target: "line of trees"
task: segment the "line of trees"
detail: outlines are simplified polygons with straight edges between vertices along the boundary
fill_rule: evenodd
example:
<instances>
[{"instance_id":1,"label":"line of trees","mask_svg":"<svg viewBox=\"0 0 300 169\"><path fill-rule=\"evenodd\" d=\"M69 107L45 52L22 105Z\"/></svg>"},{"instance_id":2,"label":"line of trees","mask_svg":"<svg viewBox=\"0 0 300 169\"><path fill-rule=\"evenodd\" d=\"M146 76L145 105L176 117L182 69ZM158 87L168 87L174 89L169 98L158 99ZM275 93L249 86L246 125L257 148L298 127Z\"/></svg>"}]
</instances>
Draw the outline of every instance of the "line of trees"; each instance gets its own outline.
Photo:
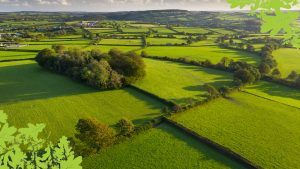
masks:
<instances>
[{"instance_id":1,"label":"line of trees","mask_svg":"<svg viewBox=\"0 0 300 169\"><path fill-rule=\"evenodd\" d=\"M91 86L103 89L113 89L120 88L124 86L135 82L145 76L145 65L143 61L141 56L133 52L125 53L117 49L113 49L106 53L102 53L99 49L94 49L90 51L84 51L77 48L73 48L65 49L65 47L60 45L56 45L51 49L45 49L38 53L35 59L41 67L43 67L51 71L69 76L73 79L83 82Z\"/></svg>"}]
</instances>

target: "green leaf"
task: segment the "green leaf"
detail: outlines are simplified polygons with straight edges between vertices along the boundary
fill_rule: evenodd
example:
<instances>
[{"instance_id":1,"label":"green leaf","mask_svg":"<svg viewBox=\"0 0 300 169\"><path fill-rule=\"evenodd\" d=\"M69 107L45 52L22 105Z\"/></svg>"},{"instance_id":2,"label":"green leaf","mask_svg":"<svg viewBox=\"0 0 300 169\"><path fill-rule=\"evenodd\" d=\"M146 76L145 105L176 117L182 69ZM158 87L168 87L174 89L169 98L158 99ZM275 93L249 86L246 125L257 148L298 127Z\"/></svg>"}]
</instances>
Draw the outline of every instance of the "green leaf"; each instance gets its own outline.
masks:
<instances>
[{"instance_id":1,"label":"green leaf","mask_svg":"<svg viewBox=\"0 0 300 169\"><path fill-rule=\"evenodd\" d=\"M4 110L0 110L0 123L4 123L3 124L7 123L7 115L2 111Z\"/></svg>"}]
</instances>

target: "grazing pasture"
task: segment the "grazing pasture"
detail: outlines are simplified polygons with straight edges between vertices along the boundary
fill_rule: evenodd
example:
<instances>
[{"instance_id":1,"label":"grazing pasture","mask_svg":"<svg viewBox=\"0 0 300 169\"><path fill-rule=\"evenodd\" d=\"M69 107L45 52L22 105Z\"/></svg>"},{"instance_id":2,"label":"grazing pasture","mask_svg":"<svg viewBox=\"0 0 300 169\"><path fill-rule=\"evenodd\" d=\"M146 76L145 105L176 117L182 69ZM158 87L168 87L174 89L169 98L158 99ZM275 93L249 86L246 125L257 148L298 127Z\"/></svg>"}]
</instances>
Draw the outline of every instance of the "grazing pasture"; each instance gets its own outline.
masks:
<instances>
[{"instance_id":1,"label":"grazing pasture","mask_svg":"<svg viewBox=\"0 0 300 169\"><path fill-rule=\"evenodd\" d=\"M174 128L166 124L161 124L158 128L152 129L135 137L131 140L125 142L105 150L100 154L86 158L83 162L83 167L91 169L106 168L138 169L143 168L162 168L166 169L181 168L197 169L202 168L216 168L220 169L227 168L244 168L238 164L219 154L210 148L202 144Z\"/></svg>"},{"instance_id":2,"label":"grazing pasture","mask_svg":"<svg viewBox=\"0 0 300 169\"><path fill-rule=\"evenodd\" d=\"M172 45L176 44L180 45L182 44L186 44L186 40L174 38L147 38L147 44L151 46L152 45Z\"/></svg>"},{"instance_id":3,"label":"grazing pasture","mask_svg":"<svg viewBox=\"0 0 300 169\"><path fill-rule=\"evenodd\" d=\"M280 49L273 52L273 55L275 59L278 63L279 70L280 70L283 77L285 77L289 75L293 70L300 74L300 50L296 49L291 49L285 48L287 49Z\"/></svg>"},{"instance_id":4,"label":"grazing pasture","mask_svg":"<svg viewBox=\"0 0 300 169\"><path fill-rule=\"evenodd\" d=\"M199 100L203 100L206 96L206 91L203 87L204 84L210 84L216 87L221 87L224 85L232 86L232 75L228 73L211 69L203 68L184 64L176 63L165 61L161 61L149 59L145 59L147 76L142 80L136 83L135 86L142 89L159 96L162 98L172 101L179 104L186 104L192 101Z\"/></svg>"},{"instance_id":5,"label":"grazing pasture","mask_svg":"<svg viewBox=\"0 0 300 169\"><path fill-rule=\"evenodd\" d=\"M270 99L281 103L300 108L300 94L299 90L291 88L281 85L264 81L261 81L256 83L253 85L249 86L244 90L246 91L253 94Z\"/></svg>"},{"instance_id":6,"label":"grazing pasture","mask_svg":"<svg viewBox=\"0 0 300 169\"><path fill-rule=\"evenodd\" d=\"M141 39L102 39L99 44L102 45L122 45L137 46L141 46Z\"/></svg>"},{"instance_id":7,"label":"grazing pasture","mask_svg":"<svg viewBox=\"0 0 300 169\"><path fill-rule=\"evenodd\" d=\"M0 61L7 60L23 59L35 58L33 57L35 57L37 53L33 52L27 52L11 51L0 51Z\"/></svg>"},{"instance_id":8,"label":"grazing pasture","mask_svg":"<svg viewBox=\"0 0 300 169\"><path fill-rule=\"evenodd\" d=\"M169 29L165 27L153 27L155 28L151 28L156 31L160 34L174 34L175 32L174 31Z\"/></svg>"},{"instance_id":9,"label":"grazing pasture","mask_svg":"<svg viewBox=\"0 0 300 169\"><path fill-rule=\"evenodd\" d=\"M172 118L179 123L203 136L213 140L218 143L232 150L264 168L280 168L293 169L298 167L300 162L299 155L300 157L300 109L292 107L245 93L234 93L227 99L219 99L202 106L174 116Z\"/></svg>"},{"instance_id":10,"label":"grazing pasture","mask_svg":"<svg viewBox=\"0 0 300 169\"><path fill-rule=\"evenodd\" d=\"M196 27L174 27L174 31L175 30L178 32L183 32L193 34L205 34L210 32L210 31L204 28Z\"/></svg>"},{"instance_id":11,"label":"grazing pasture","mask_svg":"<svg viewBox=\"0 0 300 169\"><path fill-rule=\"evenodd\" d=\"M101 91L73 81L66 77L49 72L41 68L34 61L20 61L16 62L10 62L0 63L0 109L5 111L9 116L10 124L20 127L24 127L28 123L44 123L47 125L46 130L46 135L50 134L51 140L56 140L63 135L69 136L73 136L76 122L81 118L96 118L107 124L113 125L123 117L133 120L134 123L138 125L152 118L160 115L163 104L155 100L132 89L126 89L107 91Z\"/></svg>"},{"instance_id":12,"label":"grazing pasture","mask_svg":"<svg viewBox=\"0 0 300 169\"><path fill-rule=\"evenodd\" d=\"M227 57L236 61L244 61L249 63L250 64L256 64L260 63L260 57L257 55L246 52L235 50L220 48L216 46L204 46L198 47L172 46L152 46L154 47L149 47L145 49L142 50L144 50L151 56L162 56L162 57L166 56L170 57L177 58L183 57L191 60L202 61L209 60L213 63L218 63L223 57Z\"/></svg>"},{"instance_id":13,"label":"grazing pasture","mask_svg":"<svg viewBox=\"0 0 300 169\"><path fill-rule=\"evenodd\" d=\"M135 27L137 28L133 27L129 27L131 28L124 28L122 29L124 33L145 33L149 31L149 29L144 27Z\"/></svg>"}]
</instances>

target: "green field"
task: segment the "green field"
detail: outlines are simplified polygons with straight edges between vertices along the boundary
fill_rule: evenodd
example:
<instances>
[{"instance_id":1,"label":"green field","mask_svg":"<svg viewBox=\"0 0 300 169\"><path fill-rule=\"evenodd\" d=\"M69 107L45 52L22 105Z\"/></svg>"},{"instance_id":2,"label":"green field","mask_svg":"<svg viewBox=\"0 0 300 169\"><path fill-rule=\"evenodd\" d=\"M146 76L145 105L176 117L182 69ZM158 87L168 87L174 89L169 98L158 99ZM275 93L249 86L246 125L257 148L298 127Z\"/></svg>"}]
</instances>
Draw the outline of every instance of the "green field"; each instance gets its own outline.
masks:
<instances>
[{"instance_id":1,"label":"green field","mask_svg":"<svg viewBox=\"0 0 300 169\"><path fill-rule=\"evenodd\" d=\"M235 32L231 30L220 28L213 28L209 30L222 34L234 34Z\"/></svg>"},{"instance_id":2,"label":"green field","mask_svg":"<svg viewBox=\"0 0 300 169\"><path fill-rule=\"evenodd\" d=\"M250 86L249 86L244 90L246 91L253 94L270 99L282 103L300 108L300 94L299 90L291 88L281 85L274 83L267 82L263 81L262 81Z\"/></svg>"},{"instance_id":3,"label":"green field","mask_svg":"<svg viewBox=\"0 0 300 169\"><path fill-rule=\"evenodd\" d=\"M37 53L33 52L26 52L10 51L0 51L0 61L7 60L22 59L34 58L35 57Z\"/></svg>"},{"instance_id":4,"label":"green field","mask_svg":"<svg viewBox=\"0 0 300 169\"><path fill-rule=\"evenodd\" d=\"M223 57L227 57L236 61L244 61L249 63L250 64L258 64L260 61L260 57L254 54L249 53L241 51L228 49L223 49L216 46L212 46L190 47L173 47L175 46L162 47L152 46L154 47L149 47L145 49L144 50L151 56L165 56L177 58L183 57L191 60L204 61L208 59L209 60L213 63L218 63Z\"/></svg>"},{"instance_id":5,"label":"green field","mask_svg":"<svg viewBox=\"0 0 300 169\"><path fill-rule=\"evenodd\" d=\"M200 28L196 27L174 27L174 31L175 30L178 32L182 32L194 34L205 34L210 32L209 30L202 28L198 27Z\"/></svg>"},{"instance_id":6,"label":"green field","mask_svg":"<svg viewBox=\"0 0 300 169\"><path fill-rule=\"evenodd\" d=\"M300 162L299 155L300 157L300 109L291 107L248 94L244 93L236 93L231 95L229 99L219 99L203 106L189 110L186 112L174 116L173 119L203 136L213 140L218 143L223 145L229 148L253 162L265 168L278 168L293 169L298 167Z\"/></svg>"},{"instance_id":7,"label":"green field","mask_svg":"<svg viewBox=\"0 0 300 169\"><path fill-rule=\"evenodd\" d=\"M114 49L118 49L122 51L126 52L138 50L142 47L136 46L121 46L115 45L117 46L109 45L94 45L92 46L88 46L83 49L87 50L91 50L96 48L101 50L103 52L108 52L110 50L116 48Z\"/></svg>"},{"instance_id":8,"label":"green field","mask_svg":"<svg viewBox=\"0 0 300 169\"><path fill-rule=\"evenodd\" d=\"M210 84L216 87L220 87L224 85L230 86L232 83L232 75L228 73L220 71L182 64L164 61L160 61L149 59L145 59L146 65L146 70L147 76L142 80L136 83L135 86L157 95L165 99L173 101L179 104L184 104L194 100L201 100L205 98L206 91L203 87L204 84Z\"/></svg>"},{"instance_id":9,"label":"green field","mask_svg":"<svg viewBox=\"0 0 300 169\"><path fill-rule=\"evenodd\" d=\"M135 28L134 27L130 28L125 28L121 29L124 31L122 32L129 33L145 33L149 31L149 29L144 27L139 28Z\"/></svg>"},{"instance_id":10,"label":"green field","mask_svg":"<svg viewBox=\"0 0 300 169\"><path fill-rule=\"evenodd\" d=\"M293 70L299 73L300 73L300 50L296 49L280 49L273 52L273 55L275 59L278 63L279 70L280 70L283 77L285 77L289 75Z\"/></svg>"},{"instance_id":11,"label":"green field","mask_svg":"<svg viewBox=\"0 0 300 169\"><path fill-rule=\"evenodd\" d=\"M61 135L72 136L75 128L75 125L79 118L94 117L107 124L114 124L123 117L131 119L136 124L140 124L152 118L160 115L161 109L164 105L159 102L148 97L131 89L116 90L110 91L103 91L94 89L87 86L73 81L66 77L45 71L32 61L22 61L18 62L10 62L0 63L0 109L5 111L9 115L9 119L12 125L23 126L28 123L44 123L47 125L46 132L51 133L50 138L56 141Z\"/></svg>"},{"instance_id":12,"label":"green field","mask_svg":"<svg viewBox=\"0 0 300 169\"><path fill-rule=\"evenodd\" d=\"M151 46L152 45L170 45L179 44L177 45L181 44L179 45L184 44L186 44L186 40L174 38L147 38L147 44Z\"/></svg>"},{"instance_id":13,"label":"green field","mask_svg":"<svg viewBox=\"0 0 300 169\"><path fill-rule=\"evenodd\" d=\"M174 31L164 27L154 27L156 28L151 28L154 30L158 32L158 33L165 34L174 34L175 32Z\"/></svg>"},{"instance_id":14,"label":"green field","mask_svg":"<svg viewBox=\"0 0 300 169\"><path fill-rule=\"evenodd\" d=\"M114 29L110 28L88 28L90 29L86 29L93 33L97 34L97 33L101 34L102 33L114 33L118 32Z\"/></svg>"},{"instance_id":15,"label":"green field","mask_svg":"<svg viewBox=\"0 0 300 169\"><path fill-rule=\"evenodd\" d=\"M88 169L109 168L136 169L167 169L182 168L197 169L201 168L208 169L235 168L242 168L242 167L211 149L186 135L174 128L165 124L161 124L158 128L150 130L137 136L131 140L120 144L106 150L97 155L84 159L83 163L83 167Z\"/></svg>"},{"instance_id":16,"label":"green field","mask_svg":"<svg viewBox=\"0 0 300 169\"><path fill-rule=\"evenodd\" d=\"M102 39L100 42L100 44L105 45L124 45L137 46L141 46L141 39Z\"/></svg>"}]
</instances>

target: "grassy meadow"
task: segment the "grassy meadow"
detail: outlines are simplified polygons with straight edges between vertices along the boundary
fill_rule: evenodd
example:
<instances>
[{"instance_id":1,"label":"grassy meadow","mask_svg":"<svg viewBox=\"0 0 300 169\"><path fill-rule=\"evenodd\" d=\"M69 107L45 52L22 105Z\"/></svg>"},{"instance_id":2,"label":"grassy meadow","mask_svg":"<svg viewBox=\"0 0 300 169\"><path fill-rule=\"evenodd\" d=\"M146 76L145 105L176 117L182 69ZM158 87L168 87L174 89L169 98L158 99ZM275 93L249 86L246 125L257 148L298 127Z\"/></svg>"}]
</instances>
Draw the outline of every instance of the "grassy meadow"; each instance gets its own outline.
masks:
<instances>
[{"instance_id":1,"label":"grassy meadow","mask_svg":"<svg viewBox=\"0 0 300 169\"><path fill-rule=\"evenodd\" d=\"M291 71L295 71L298 73L300 73L300 50L296 49L291 49L285 48L287 49L280 49L273 52L274 57L278 63L279 70L280 70L283 77L287 77L291 72Z\"/></svg>"},{"instance_id":2,"label":"grassy meadow","mask_svg":"<svg viewBox=\"0 0 300 169\"><path fill-rule=\"evenodd\" d=\"M173 101L179 104L186 104L190 102L196 100L201 100L205 98L206 91L203 87L204 84L210 84L217 87L221 87L224 85L232 86L232 75L228 73L211 69L203 68L184 64L176 63L165 61L161 61L149 59L144 59L146 64L146 70L147 76L143 80L139 81L134 85L142 89L168 100Z\"/></svg>"},{"instance_id":3,"label":"grassy meadow","mask_svg":"<svg viewBox=\"0 0 300 169\"><path fill-rule=\"evenodd\" d=\"M37 53L35 52L27 52L11 51L0 51L0 61L9 60L21 59L25 59L34 58L35 57Z\"/></svg>"},{"instance_id":4,"label":"grassy meadow","mask_svg":"<svg viewBox=\"0 0 300 169\"><path fill-rule=\"evenodd\" d=\"M296 89L291 88L281 85L273 83L263 81L256 83L253 85L249 86L244 90L252 94L276 101L281 103L300 108L300 92Z\"/></svg>"},{"instance_id":5,"label":"grassy meadow","mask_svg":"<svg viewBox=\"0 0 300 169\"><path fill-rule=\"evenodd\" d=\"M245 157L251 161L265 168L281 168L292 169L297 168L300 162L299 158L300 154L300 109L292 107L245 93L236 93L231 95L229 99L219 99L200 107L192 109L180 114L176 115L172 118L181 124L205 137L209 138L222 145L229 148L239 154Z\"/></svg>"},{"instance_id":6,"label":"grassy meadow","mask_svg":"<svg viewBox=\"0 0 300 169\"><path fill-rule=\"evenodd\" d=\"M106 150L100 154L86 158L83 163L83 167L91 169L106 168L138 169L151 169L162 168L166 169L183 168L195 169L204 168L208 169L243 168L243 167L216 152L210 148L202 144L174 128L166 124L162 124L157 128L149 130L144 133L137 136L130 140L115 146Z\"/></svg>"},{"instance_id":7,"label":"grassy meadow","mask_svg":"<svg viewBox=\"0 0 300 169\"><path fill-rule=\"evenodd\" d=\"M51 134L50 137L54 141L63 135L72 136L74 132L76 122L81 118L85 118L90 117L99 119L102 122L112 125L123 117L130 119L136 124L140 124L152 118L160 115L163 104L131 89L127 89L108 91L101 91L73 81L66 77L49 72L41 68L34 61L20 61L16 62L10 62L0 63L0 91L1 95L0 100L0 109L7 113L11 124L21 127L29 123L44 123L47 125L46 132Z\"/></svg>"},{"instance_id":8,"label":"grassy meadow","mask_svg":"<svg viewBox=\"0 0 300 169\"><path fill-rule=\"evenodd\" d=\"M146 51L150 56L162 56L162 57L166 56L170 57L177 58L183 57L191 60L204 61L208 59L209 60L213 63L218 63L223 57L227 57L236 61L243 61L247 62L251 64L257 64L261 61L258 55L253 54L241 51L228 49L220 48L216 46L205 46L197 47L167 46L152 46L154 47L149 47L142 50Z\"/></svg>"}]
</instances>

